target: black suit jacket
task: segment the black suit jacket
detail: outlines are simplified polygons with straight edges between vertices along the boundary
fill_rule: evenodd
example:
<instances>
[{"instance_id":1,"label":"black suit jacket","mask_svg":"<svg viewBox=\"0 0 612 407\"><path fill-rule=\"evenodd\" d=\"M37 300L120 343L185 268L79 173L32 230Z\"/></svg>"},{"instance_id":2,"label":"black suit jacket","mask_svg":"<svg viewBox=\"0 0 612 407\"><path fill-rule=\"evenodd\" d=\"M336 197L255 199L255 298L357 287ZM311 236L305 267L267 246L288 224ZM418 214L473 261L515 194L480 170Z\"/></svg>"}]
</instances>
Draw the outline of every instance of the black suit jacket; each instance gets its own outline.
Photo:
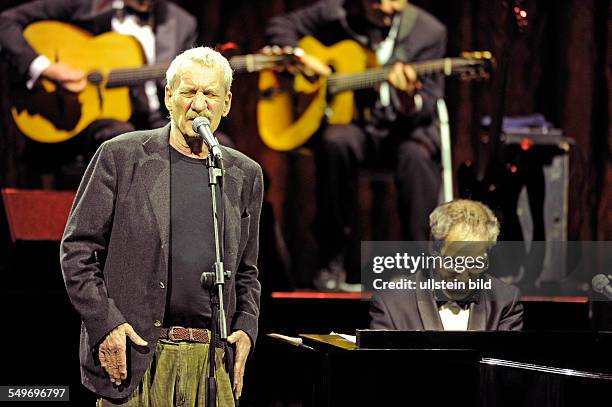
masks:
<instances>
[{"instance_id":1,"label":"black suit jacket","mask_svg":"<svg viewBox=\"0 0 612 407\"><path fill-rule=\"evenodd\" d=\"M363 37L354 33L348 23L344 0L321 0L312 5L295 11L286 15L272 18L269 22L266 32L269 43L284 46L295 46L300 38L308 35L313 36L326 45L330 45L346 39L353 39L367 47ZM401 16L400 26L394 49L388 64L399 61L407 63L444 57L446 50L446 29L435 17L418 7L408 4ZM423 100L423 109L407 116L398 114L391 125L395 134L402 133L425 144L433 151L440 149L439 133L432 120L436 115L436 101L444 96L444 82L441 75L419 78L423 85L419 92ZM397 107L398 98L392 96L392 100Z\"/></svg>"},{"instance_id":2,"label":"black suit jacket","mask_svg":"<svg viewBox=\"0 0 612 407\"><path fill-rule=\"evenodd\" d=\"M417 290L403 290L379 292L374 295L370 307L370 329L407 330L427 330L440 331L444 330L439 314L437 304L431 291L418 289L418 283L428 280L423 272L418 272L410 278L417 282ZM518 288L506 284L492 276L485 274L486 278L492 280L492 289L481 291L479 302L470 304L470 314L468 324L468 330L488 331L501 330L522 330L523 307L520 301L520 294Z\"/></svg>"},{"instance_id":3,"label":"black suit jacket","mask_svg":"<svg viewBox=\"0 0 612 407\"><path fill-rule=\"evenodd\" d=\"M38 55L23 37L23 31L29 24L43 20L57 20L78 26L95 35L111 31L111 22L114 13L111 0L36 0L8 10L0 14L0 46L2 52L25 80L31 63ZM156 62L170 61L181 51L189 48L196 44L197 32L197 23L194 17L178 6L168 1L160 1L156 10L155 36ZM135 112L145 114L148 110L148 102L142 86L132 88ZM163 92L159 89L158 94L163 100ZM162 100L160 107L165 106ZM162 88L160 81L158 88Z\"/></svg>"},{"instance_id":4,"label":"black suit jacket","mask_svg":"<svg viewBox=\"0 0 612 407\"><path fill-rule=\"evenodd\" d=\"M82 318L80 353L82 381L86 387L101 396L119 398L130 395L141 379L151 360L160 332L158 325L163 321L167 296L163 284L167 285L170 235L170 185L169 126L159 129L124 134L102 144L89 164L76 196L61 243L61 264L67 290L72 303ZM226 282L224 296L228 324L231 331L244 330L254 343L256 339L260 291L257 265L259 222L263 190L263 176L259 165L241 153L223 147L225 167L222 223L224 227L225 268L233 273ZM125 387L113 387L97 357L97 346L111 330L126 321L150 344L142 351L130 345L128 354L129 372Z\"/></svg>"}]
</instances>

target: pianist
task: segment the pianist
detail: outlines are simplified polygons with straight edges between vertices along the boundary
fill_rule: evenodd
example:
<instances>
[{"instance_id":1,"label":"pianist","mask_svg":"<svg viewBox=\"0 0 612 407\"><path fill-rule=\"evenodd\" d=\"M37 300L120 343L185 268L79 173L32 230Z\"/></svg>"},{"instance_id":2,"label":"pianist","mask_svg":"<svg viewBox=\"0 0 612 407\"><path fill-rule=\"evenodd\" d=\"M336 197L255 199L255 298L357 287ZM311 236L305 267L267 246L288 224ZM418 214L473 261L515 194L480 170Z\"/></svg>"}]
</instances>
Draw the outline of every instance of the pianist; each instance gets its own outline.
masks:
<instances>
[{"instance_id":1,"label":"pianist","mask_svg":"<svg viewBox=\"0 0 612 407\"><path fill-rule=\"evenodd\" d=\"M487 267L479 267L459 270L446 267L432 267L428 269L420 269L407 278L412 281L414 289L402 290L385 290L375 292L370 307L370 329L410 330L521 330L523 309L518 289L503 282L487 273ZM430 215L430 224L433 252L445 257L454 256L487 256L491 246L495 244L499 231L499 222L490 209L482 203L468 200L456 200L437 207ZM431 287L452 287L437 289ZM482 289L473 287L487 287Z\"/></svg>"}]
</instances>

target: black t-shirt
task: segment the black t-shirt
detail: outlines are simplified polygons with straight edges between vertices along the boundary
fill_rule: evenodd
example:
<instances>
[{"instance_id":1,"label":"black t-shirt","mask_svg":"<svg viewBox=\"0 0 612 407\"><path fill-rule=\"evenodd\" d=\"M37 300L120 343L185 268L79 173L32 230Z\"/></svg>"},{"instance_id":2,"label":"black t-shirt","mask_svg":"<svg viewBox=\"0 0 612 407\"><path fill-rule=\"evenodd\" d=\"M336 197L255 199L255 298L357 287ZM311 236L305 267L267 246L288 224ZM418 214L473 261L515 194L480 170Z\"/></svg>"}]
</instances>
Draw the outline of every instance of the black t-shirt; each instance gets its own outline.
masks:
<instances>
[{"instance_id":1,"label":"black t-shirt","mask_svg":"<svg viewBox=\"0 0 612 407\"><path fill-rule=\"evenodd\" d=\"M201 288L200 277L203 271L210 271L215 260L213 229L211 209L211 196L208 184L208 171L206 167L206 161L185 156L170 147L171 167L171 187L170 275L164 327L177 326L204 328L209 328L211 315L209 290Z\"/></svg>"}]
</instances>

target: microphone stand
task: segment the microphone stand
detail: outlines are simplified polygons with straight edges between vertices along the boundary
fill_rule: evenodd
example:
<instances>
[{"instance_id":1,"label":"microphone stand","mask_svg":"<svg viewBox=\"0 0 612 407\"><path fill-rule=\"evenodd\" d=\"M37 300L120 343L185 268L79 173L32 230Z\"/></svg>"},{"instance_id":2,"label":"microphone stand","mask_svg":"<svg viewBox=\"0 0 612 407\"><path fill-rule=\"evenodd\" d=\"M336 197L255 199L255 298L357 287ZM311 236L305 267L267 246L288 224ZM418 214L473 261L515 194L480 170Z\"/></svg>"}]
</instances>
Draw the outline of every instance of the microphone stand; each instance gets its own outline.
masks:
<instances>
[{"instance_id":1,"label":"microphone stand","mask_svg":"<svg viewBox=\"0 0 612 407\"><path fill-rule=\"evenodd\" d=\"M219 185L222 197L222 193L223 162L221 158L217 159L214 157L210 149L206 161L209 177L209 185L211 192L211 203L215 250L215 262L210 272L203 272L200 280L202 287L210 289L211 319L211 337L209 343L209 375L207 381L207 386L206 407L216 407L217 386L215 374L216 368L216 349L217 335L221 342L223 349L226 349L227 333L227 325L224 307L223 295L225 279L230 277L230 272L224 270L223 259L224 255L223 251L222 232L219 225L218 218L216 186Z\"/></svg>"}]
</instances>

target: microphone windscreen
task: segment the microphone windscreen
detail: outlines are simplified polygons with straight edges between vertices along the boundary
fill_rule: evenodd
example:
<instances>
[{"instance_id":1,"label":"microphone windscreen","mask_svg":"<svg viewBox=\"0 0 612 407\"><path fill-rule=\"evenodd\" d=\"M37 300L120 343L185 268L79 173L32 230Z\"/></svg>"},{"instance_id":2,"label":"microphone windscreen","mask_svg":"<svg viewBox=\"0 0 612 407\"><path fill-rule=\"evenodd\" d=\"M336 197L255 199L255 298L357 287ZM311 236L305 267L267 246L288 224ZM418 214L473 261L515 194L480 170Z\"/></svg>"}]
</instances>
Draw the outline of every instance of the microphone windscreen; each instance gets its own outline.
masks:
<instances>
[{"instance_id":1,"label":"microphone windscreen","mask_svg":"<svg viewBox=\"0 0 612 407\"><path fill-rule=\"evenodd\" d=\"M202 126L203 125L211 127L210 126L210 122L208 118L204 117L198 117L194 119L192 123L192 128L196 133L198 132L198 128Z\"/></svg>"}]
</instances>

